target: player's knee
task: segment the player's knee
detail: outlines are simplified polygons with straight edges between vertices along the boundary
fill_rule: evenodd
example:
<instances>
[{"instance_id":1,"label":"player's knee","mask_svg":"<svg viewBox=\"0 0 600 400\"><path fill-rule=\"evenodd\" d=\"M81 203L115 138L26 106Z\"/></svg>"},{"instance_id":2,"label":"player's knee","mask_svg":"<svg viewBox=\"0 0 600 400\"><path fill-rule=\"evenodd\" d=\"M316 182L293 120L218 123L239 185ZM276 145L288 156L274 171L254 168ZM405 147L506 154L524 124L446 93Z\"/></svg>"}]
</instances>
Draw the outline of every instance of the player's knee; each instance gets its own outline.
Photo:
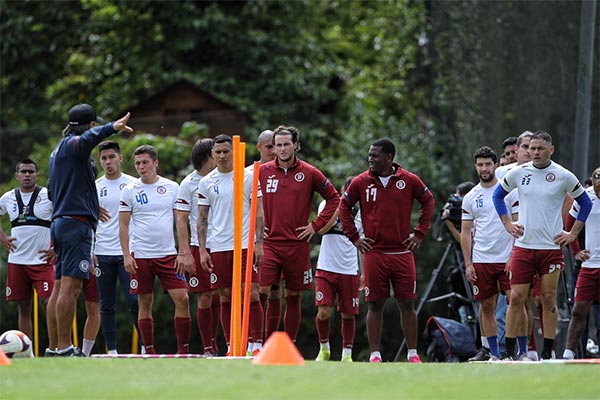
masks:
<instances>
[{"instance_id":1,"label":"player's knee","mask_svg":"<svg viewBox=\"0 0 600 400\"><path fill-rule=\"evenodd\" d=\"M331 315L331 312L332 308L328 306L319 306L318 309L317 315L318 319L322 320L329 319Z\"/></svg>"},{"instance_id":2,"label":"player's knee","mask_svg":"<svg viewBox=\"0 0 600 400\"><path fill-rule=\"evenodd\" d=\"M572 319L584 320L587 316L590 310L591 306L591 302L575 302L572 312Z\"/></svg>"}]
</instances>

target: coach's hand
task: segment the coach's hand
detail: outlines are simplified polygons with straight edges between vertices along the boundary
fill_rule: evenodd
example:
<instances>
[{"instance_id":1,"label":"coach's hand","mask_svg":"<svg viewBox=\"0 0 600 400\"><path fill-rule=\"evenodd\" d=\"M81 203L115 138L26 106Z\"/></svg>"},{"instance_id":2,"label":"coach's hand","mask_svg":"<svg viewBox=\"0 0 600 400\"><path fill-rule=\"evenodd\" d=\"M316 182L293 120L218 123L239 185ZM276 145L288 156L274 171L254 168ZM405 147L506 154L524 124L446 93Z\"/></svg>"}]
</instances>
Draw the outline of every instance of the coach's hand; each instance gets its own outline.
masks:
<instances>
[{"instance_id":1,"label":"coach's hand","mask_svg":"<svg viewBox=\"0 0 600 400\"><path fill-rule=\"evenodd\" d=\"M133 128L127 126L128 121L130 117L130 113L128 112L125 116L118 120L113 123L113 129L116 131L124 131L129 133L133 133Z\"/></svg>"}]
</instances>

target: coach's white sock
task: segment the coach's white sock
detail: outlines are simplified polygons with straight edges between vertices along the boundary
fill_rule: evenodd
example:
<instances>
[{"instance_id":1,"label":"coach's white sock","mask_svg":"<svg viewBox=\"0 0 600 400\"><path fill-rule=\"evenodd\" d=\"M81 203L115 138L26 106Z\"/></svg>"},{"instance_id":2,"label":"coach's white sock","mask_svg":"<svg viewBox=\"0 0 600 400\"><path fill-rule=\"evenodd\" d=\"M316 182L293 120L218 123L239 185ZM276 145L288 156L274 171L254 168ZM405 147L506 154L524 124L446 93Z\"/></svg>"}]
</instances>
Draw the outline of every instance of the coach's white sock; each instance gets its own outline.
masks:
<instances>
[{"instance_id":1,"label":"coach's white sock","mask_svg":"<svg viewBox=\"0 0 600 400\"><path fill-rule=\"evenodd\" d=\"M89 357L92 351L95 341L96 340L89 340L84 338L83 340L83 344L82 351L85 356Z\"/></svg>"},{"instance_id":2,"label":"coach's white sock","mask_svg":"<svg viewBox=\"0 0 600 400\"><path fill-rule=\"evenodd\" d=\"M108 354L111 355L118 355L118 351L115 349L111 350L108 350Z\"/></svg>"}]
</instances>

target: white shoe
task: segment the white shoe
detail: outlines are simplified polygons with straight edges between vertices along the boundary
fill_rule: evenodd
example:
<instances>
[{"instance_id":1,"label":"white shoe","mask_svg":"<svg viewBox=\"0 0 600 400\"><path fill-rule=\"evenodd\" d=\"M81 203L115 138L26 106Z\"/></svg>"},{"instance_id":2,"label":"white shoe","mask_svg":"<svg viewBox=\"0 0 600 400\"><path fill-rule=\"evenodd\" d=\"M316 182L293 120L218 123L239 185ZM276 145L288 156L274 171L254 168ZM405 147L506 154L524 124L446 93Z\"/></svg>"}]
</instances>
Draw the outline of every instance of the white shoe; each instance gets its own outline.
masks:
<instances>
[{"instance_id":1,"label":"white shoe","mask_svg":"<svg viewBox=\"0 0 600 400\"><path fill-rule=\"evenodd\" d=\"M528 350L526 354L529 359L533 361L539 361L539 357L537 352L533 350Z\"/></svg>"}]
</instances>

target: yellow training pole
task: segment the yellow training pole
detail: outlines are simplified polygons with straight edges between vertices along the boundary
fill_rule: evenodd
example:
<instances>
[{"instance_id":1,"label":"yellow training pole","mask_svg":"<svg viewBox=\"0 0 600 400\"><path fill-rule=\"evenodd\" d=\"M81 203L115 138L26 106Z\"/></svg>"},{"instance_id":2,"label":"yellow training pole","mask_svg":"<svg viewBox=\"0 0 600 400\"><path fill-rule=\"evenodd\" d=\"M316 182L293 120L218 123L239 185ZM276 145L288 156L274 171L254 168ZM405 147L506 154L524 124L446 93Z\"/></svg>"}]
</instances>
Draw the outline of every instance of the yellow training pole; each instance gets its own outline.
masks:
<instances>
[{"instance_id":1,"label":"yellow training pole","mask_svg":"<svg viewBox=\"0 0 600 400\"><path fill-rule=\"evenodd\" d=\"M39 357L39 318L38 301L38 297L37 292L35 289L33 292L33 317L34 321L33 332L34 353L35 357Z\"/></svg>"},{"instance_id":2,"label":"yellow training pole","mask_svg":"<svg viewBox=\"0 0 600 400\"><path fill-rule=\"evenodd\" d=\"M73 340L73 344L75 347L79 347L78 342L77 320L77 315L75 311L73 321L72 336Z\"/></svg>"},{"instance_id":3,"label":"yellow training pole","mask_svg":"<svg viewBox=\"0 0 600 400\"><path fill-rule=\"evenodd\" d=\"M255 231L257 208L259 168L260 164L259 162L254 162L253 167L253 171L252 192L249 225L248 244L245 278L242 322L241 335L241 348L243 349L247 347L249 323L250 305L250 293L252 281L254 243L255 237Z\"/></svg>"},{"instance_id":4,"label":"yellow training pole","mask_svg":"<svg viewBox=\"0 0 600 400\"><path fill-rule=\"evenodd\" d=\"M139 338L137 330L135 326L133 324L132 335L131 354L138 354L138 350Z\"/></svg>"},{"instance_id":5,"label":"yellow training pole","mask_svg":"<svg viewBox=\"0 0 600 400\"><path fill-rule=\"evenodd\" d=\"M242 148L239 135L233 136L233 156L234 178L234 197L233 201L234 215L234 250L232 282L231 311L231 354L234 356L241 356L241 339L240 335L241 325L241 296L240 292L241 284L242 237L243 185L243 164L239 164L242 157Z\"/></svg>"}]
</instances>

